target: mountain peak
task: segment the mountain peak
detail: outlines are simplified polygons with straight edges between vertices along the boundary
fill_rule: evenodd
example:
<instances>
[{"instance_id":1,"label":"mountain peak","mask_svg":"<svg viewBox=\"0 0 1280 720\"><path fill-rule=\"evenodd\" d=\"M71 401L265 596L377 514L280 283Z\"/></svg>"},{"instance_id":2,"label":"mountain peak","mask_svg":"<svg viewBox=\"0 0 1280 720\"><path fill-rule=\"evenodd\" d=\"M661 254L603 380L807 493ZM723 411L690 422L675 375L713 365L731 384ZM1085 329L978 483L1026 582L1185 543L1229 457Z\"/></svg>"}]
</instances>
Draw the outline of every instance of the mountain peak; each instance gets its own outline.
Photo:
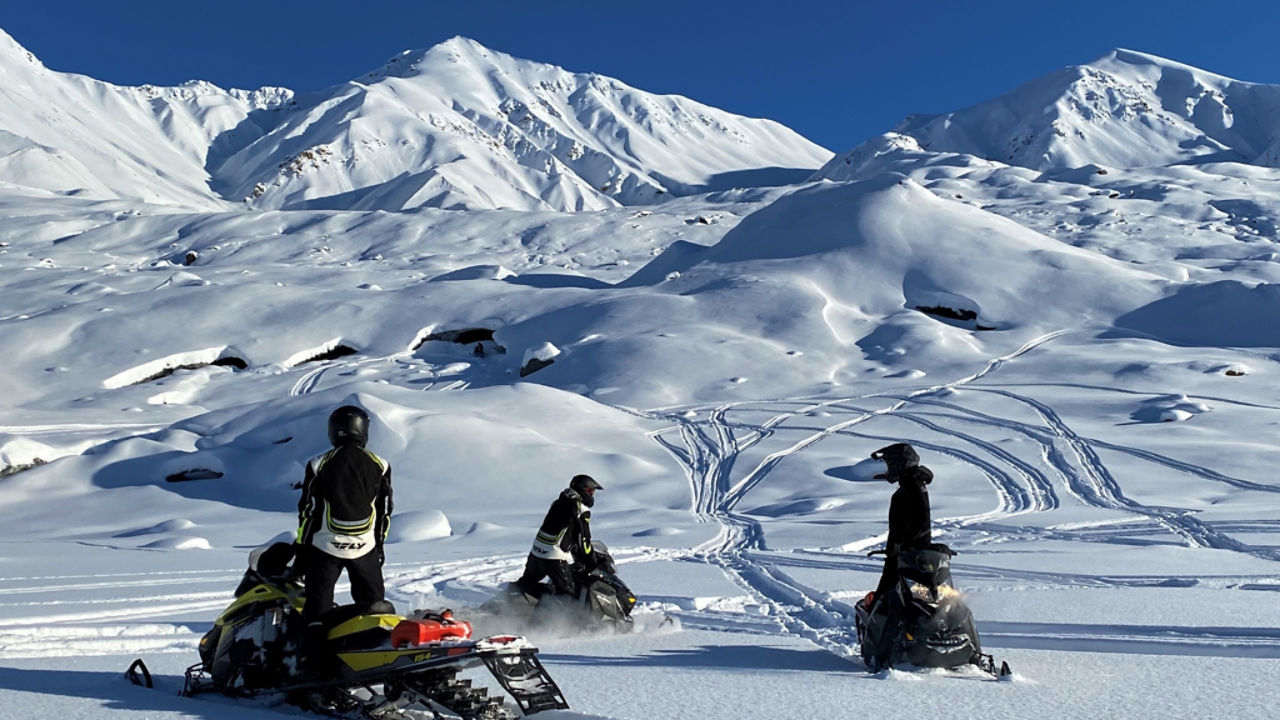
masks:
<instances>
[{"instance_id":1,"label":"mountain peak","mask_svg":"<svg viewBox=\"0 0 1280 720\"><path fill-rule=\"evenodd\" d=\"M1139 65L1147 64L1154 65L1189 67L1170 59L1150 53L1117 47L1096 60L1088 64L1097 64L1110 61Z\"/></svg>"},{"instance_id":2,"label":"mountain peak","mask_svg":"<svg viewBox=\"0 0 1280 720\"><path fill-rule=\"evenodd\" d=\"M1040 170L1095 166L1129 168L1233 161L1274 167L1280 154L1280 130L1271 119L1280 114L1280 86L1246 83L1148 53L1118 48L1089 63L1060 69L993 99L955 112L905 121L894 132L913 139L925 156L954 153ZM848 180L874 168L901 162L928 162L928 157L907 158L901 138L894 147L886 147L883 140L870 141L835 159L819 172L819 177Z\"/></svg>"},{"instance_id":3,"label":"mountain peak","mask_svg":"<svg viewBox=\"0 0 1280 720\"><path fill-rule=\"evenodd\" d=\"M1117 48L1085 65L1119 74L1136 71L1143 73L1157 73L1170 72L1190 74L1198 78L1220 82L1239 82L1225 76L1190 65L1150 53L1122 48Z\"/></svg>"},{"instance_id":4,"label":"mountain peak","mask_svg":"<svg viewBox=\"0 0 1280 720\"><path fill-rule=\"evenodd\" d=\"M514 57L457 35L426 50L406 50L353 83L330 91L255 143L256 147L218 170L227 197L248 197L255 208L331 206L323 198L337 193L361 206L519 207L528 209L593 210L624 204L650 204L670 197L750 185L776 185L801 181L831 153L772 121L739 117L679 96L649 94L610 77L568 71L556 65ZM338 103L347 109L342 113L329 113Z\"/></svg>"},{"instance_id":5,"label":"mountain peak","mask_svg":"<svg viewBox=\"0 0 1280 720\"><path fill-rule=\"evenodd\" d=\"M497 64L523 63L532 66L542 66L532 61L523 61L488 48L475 40L459 35L425 49L407 49L387 60L382 67L367 73L360 78L360 82L370 82L386 77L405 78L430 72L429 67L443 68L453 64L468 67L491 67Z\"/></svg>"},{"instance_id":6,"label":"mountain peak","mask_svg":"<svg viewBox=\"0 0 1280 720\"><path fill-rule=\"evenodd\" d=\"M481 43L473 39L460 35L456 35L433 46L430 50L437 50L454 52L491 53L492 51Z\"/></svg>"}]
</instances>

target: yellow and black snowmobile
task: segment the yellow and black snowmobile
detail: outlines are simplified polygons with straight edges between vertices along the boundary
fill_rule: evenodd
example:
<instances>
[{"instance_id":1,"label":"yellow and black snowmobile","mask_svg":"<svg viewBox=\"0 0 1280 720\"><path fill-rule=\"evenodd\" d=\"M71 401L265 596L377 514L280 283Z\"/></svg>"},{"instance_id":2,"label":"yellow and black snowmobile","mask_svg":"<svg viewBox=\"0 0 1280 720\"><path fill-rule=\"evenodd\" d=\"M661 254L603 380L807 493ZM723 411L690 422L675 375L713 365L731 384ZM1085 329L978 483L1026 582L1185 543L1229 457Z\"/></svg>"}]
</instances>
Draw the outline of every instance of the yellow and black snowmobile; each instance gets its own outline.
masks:
<instances>
[{"instance_id":1,"label":"yellow and black snowmobile","mask_svg":"<svg viewBox=\"0 0 1280 720\"><path fill-rule=\"evenodd\" d=\"M472 640L470 623L453 618L450 612L416 612L407 617L396 614L390 602L377 602L337 607L322 617L328 635L325 656L300 669L297 650L302 631L303 588L287 564L293 552L282 543L254 556L231 605L225 609L199 644L201 662L187 669L184 696L213 691L244 697L278 695L314 711L334 715L392 720L459 718L466 720L505 720L516 716L499 695L490 697L486 688L472 688L469 679L456 677L459 671L484 664L525 714L568 707L562 694L536 656L537 649L522 637L506 635Z\"/></svg>"}]
</instances>

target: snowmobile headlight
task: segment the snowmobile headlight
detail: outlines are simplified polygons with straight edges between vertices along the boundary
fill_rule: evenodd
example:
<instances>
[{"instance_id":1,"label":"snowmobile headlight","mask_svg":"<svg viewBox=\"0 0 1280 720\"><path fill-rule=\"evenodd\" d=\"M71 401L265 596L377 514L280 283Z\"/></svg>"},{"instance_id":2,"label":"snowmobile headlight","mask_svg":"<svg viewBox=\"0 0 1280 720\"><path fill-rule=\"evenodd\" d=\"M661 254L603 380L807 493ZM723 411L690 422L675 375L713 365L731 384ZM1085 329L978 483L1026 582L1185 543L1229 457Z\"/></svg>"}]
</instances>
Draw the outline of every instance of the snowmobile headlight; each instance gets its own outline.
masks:
<instances>
[{"instance_id":1,"label":"snowmobile headlight","mask_svg":"<svg viewBox=\"0 0 1280 720\"><path fill-rule=\"evenodd\" d=\"M928 587L920 583L915 583L913 582L910 587L911 595L915 598L924 601L933 601L933 595Z\"/></svg>"}]
</instances>

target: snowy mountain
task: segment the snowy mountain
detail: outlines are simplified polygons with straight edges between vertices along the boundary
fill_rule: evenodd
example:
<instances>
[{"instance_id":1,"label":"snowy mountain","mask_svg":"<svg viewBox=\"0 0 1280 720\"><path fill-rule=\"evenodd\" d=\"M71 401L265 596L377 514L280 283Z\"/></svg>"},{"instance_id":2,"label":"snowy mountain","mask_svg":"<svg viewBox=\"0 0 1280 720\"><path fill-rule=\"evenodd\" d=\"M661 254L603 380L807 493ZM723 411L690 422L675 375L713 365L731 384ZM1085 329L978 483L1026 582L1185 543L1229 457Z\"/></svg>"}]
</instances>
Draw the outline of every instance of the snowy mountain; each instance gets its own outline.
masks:
<instances>
[{"instance_id":1,"label":"snowy mountain","mask_svg":"<svg viewBox=\"0 0 1280 720\"><path fill-rule=\"evenodd\" d=\"M1065 68L1028 83L1000 97L945 115L910 116L892 131L830 161L817 176L836 180L858 176L869 161L890 152L920 150L936 153L955 153L1038 170L1070 168L1094 165L1104 168L1131 168L1219 162L1237 162L1270 167L1280 166L1280 86L1245 83L1144 53L1118 49L1091 63Z\"/></svg>"},{"instance_id":2,"label":"snowy mountain","mask_svg":"<svg viewBox=\"0 0 1280 720\"><path fill-rule=\"evenodd\" d=\"M196 209L214 209L228 206L209 190L210 175L205 166L210 147L219 137L243 127L251 112L279 107L291 100L291 91L268 87L251 92L221 89L197 80L178 87L121 87L79 75L52 71L0 29L0 187L37 196L71 196L91 199L128 198L147 203L176 205Z\"/></svg>"},{"instance_id":3,"label":"snowy mountain","mask_svg":"<svg viewBox=\"0 0 1280 720\"><path fill-rule=\"evenodd\" d=\"M217 170L228 196L250 195L253 207L399 208L415 206L579 210L654 203L665 194L684 195L742 185L783 184L803 179L802 169L822 164L831 154L775 122L738 117L677 96L654 96L604 76L579 74L494 52L469 39L455 38L427 51L405 52L379 70L299 103L272 131L220 163Z\"/></svg>"},{"instance_id":4,"label":"snowy mountain","mask_svg":"<svg viewBox=\"0 0 1280 720\"><path fill-rule=\"evenodd\" d=\"M460 37L425 51L407 51L357 80L303 96L278 88L227 91L197 80L175 88L121 87L44 68L33 55L0 31L0 182L46 192L120 198L206 209L244 203L255 209L288 208L390 210L420 207L573 211L652 203L671 197L741 186L777 185L801 180L831 154L773 121L743 118L676 96L651 95L604 76L578 74L494 52Z\"/></svg>"},{"instance_id":5,"label":"snowy mountain","mask_svg":"<svg viewBox=\"0 0 1280 720\"><path fill-rule=\"evenodd\" d=\"M270 698L178 697L202 636L231 600L251 549L293 534L303 464L328 448L325 419L335 406L357 403L372 415L370 447L394 466L395 508L384 570L388 597L400 611L450 608L479 634L526 633L573 709L535 714L547 720L810 718L960 712L986 718L1271 717L1279 666L1280 368L1280 169L1254 161L1269 143L1266 90L1126 53L1045 80L1034 103L1019 92L859 147L810 183L698 191L777 178L772 170L822 161L763 121L743 121L687 103L513 59L458 39L321 94L226 92L204 85L142 91L49 71L12 43L0 52L7 174L0 201L0 497L0 716L151 720L304 717ZM911 442L929 468L933 539L956 550L951 569L988 651L1014 668L1009 683L975 672L896 668L868 674L860 659L851 608L878 581L891 487L871 476L869 452L896 441ZM638 630L623 636L510 624L477 608L520 572L546 507L576 472L601 480L590 524L637 598ZM1086 122L1062 93L1100 73L1158 91L1132 120L1120 109ZM1207 111L1178 115L1176 76L1220 89L1232 109L1231 127L1183 148L1181 138L1208 131ZM1036 135L1062 164L1031 167L990 151L1059 116L1089 137ZM151 666L157 689L133 688L120 672L137 656ZM500 693L482 669L472 679Z\"/></svg>"}]
</instances>

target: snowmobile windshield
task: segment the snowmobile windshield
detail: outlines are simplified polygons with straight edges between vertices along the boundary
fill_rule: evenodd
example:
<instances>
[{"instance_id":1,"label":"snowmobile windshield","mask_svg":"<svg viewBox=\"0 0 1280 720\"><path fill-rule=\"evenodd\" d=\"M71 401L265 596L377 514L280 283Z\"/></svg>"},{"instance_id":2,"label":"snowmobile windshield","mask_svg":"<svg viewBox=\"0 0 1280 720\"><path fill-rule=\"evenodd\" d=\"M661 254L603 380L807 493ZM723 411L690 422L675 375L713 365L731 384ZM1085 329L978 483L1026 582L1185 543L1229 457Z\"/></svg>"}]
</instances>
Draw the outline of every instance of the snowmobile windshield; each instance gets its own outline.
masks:
<instances>
[{"instance_id":1,"label":"snowmobile windshield","mask_svg":"<svg viewBox=\"0 0 1280 720\"><path fill-rule=\"evenodd\" d=\"M898 557L898 568L901 575L905 578L927 584L950 584L950 556L942 552L931 550L913 550L901 553Z\"/></svg>"},{"instance_id":2,"label":"snowmobile windshield","mask_svg":"<svg viewBox=\"0 0 1280 720\"><path fill-rule=\"evenodd\" d=\"M597 540L592 540L592 569L612 575L617 575L614 560L610 552L606 545L602 542Z\"/></svg>"}]
</instances>

